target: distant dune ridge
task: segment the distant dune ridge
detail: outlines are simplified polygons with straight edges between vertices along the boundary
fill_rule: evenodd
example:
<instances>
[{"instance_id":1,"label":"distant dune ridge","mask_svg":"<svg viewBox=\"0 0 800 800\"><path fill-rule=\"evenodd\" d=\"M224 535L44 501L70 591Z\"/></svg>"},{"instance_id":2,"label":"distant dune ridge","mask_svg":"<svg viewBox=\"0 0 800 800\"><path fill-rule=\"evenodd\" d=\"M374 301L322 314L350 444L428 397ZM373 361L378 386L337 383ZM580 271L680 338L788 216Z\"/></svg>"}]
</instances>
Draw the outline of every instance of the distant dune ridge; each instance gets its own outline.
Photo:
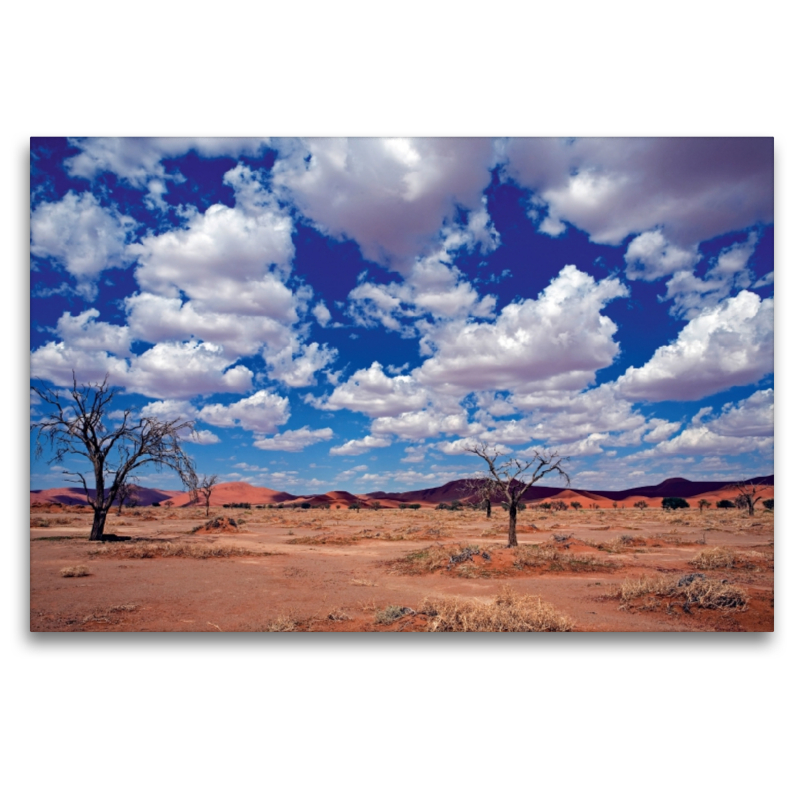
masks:
<instances>
[{"instance_id":1,"label":"distant dune ridge","mask_svg":"<svg viewBox=\"0 0 800 800\"><path fill-rule=\"evenodd\" d=\"M245 502L255 505L310 503L314 507L329 505L349 506L355 504L363 505L378 501L382 507L396 508L401 504L419 503L425 507L435 506L442 502L476 502L477 498L467 480L455 480L438 487L399 493L375 492L357 495L344 491L332 491L322 494L299 496L241 482L222 483L215 486L211 496L211 505L218 507L228 504ZM668 479L654 486L637 487L619 491L568 489L557 487L533 486L525 493L524 500L528 503L561 500L567 503L580 502L585 508L595 503L602 508L612 507L613 503L629 506L642 499L652 506L659 506L663 497L680 497L693 501L696 506L701 498L713 503L722 499L732 499L737 493L732 482L693 481L678 477ZM72 505L88 505L82 488L69 487L30 491L30 506L55 504ZM143 506L170 501L177 507L192 505L191 495L187 492L137 487L137 504ZM747 483L761 484L764 499L774 497L774 475L750 478ZM500 503L503 499L498 493L494 501Z\"/></svg>"}]
</instances>

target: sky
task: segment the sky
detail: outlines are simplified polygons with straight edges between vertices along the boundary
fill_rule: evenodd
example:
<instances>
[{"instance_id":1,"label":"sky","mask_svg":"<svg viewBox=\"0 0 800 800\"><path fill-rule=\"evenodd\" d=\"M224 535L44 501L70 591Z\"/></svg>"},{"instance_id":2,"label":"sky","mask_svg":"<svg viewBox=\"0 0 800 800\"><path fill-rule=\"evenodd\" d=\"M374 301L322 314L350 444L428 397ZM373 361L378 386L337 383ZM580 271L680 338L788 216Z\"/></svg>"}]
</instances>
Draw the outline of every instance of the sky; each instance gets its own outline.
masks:
<instances>
[{"instance_id":1,"label":"sky","mask_svg":"<svg viewBox=\"0 0 800 800\"><path fill-rule=\"evenodd\" d=\"M185 442L201 473L305 495L339 488L357 493L425 488L480 472L483 465L463 449L480 441L523 457L541 449L567 456L574 488L623 489L681 476L695 480L734 480L773 473L773 140L769 138L457 138L253 139L33 138L30 151L31 378L53 387L104 380L120 388L115 411L131 406L159 419L196 419L196 435ZM31 488L66 486L61 466L31 457ZM136 480L145 485L180 489L176 475L143 471ZM47 409L31 395L32 420Z\"/></svg>"}]
</instances>

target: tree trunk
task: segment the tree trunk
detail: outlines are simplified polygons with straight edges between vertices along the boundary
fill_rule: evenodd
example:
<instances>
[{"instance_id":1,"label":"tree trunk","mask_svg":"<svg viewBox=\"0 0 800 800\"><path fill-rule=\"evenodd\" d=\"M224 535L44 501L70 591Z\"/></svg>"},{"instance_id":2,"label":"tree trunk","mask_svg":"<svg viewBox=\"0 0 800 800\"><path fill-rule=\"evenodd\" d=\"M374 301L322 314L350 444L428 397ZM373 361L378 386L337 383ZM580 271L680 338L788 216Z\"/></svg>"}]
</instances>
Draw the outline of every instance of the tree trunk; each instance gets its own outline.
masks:
<instances>
[{"instance_id":1,"label":"tree trunk","mask_svg":"<svg viewBox=\"0 0 800 800\"><path fill-rule=\"evenodd\" d=\"M508 548L518 546L516 532L517 510L517 504L512 502L509 506L509 520L508 543Z\"/></svg>"},{"instance_id":2,"label":"tree trunk","mask_svg":"<svg viewBox=\"0 0 800 800\"><path fill-rule=\"evenodd\" d=\"M209 499L206 503L206 514L207 518L209 515L210 505L210 501Z\"/></svg>"},{"instance_id":3,"label":"tree trunk","mask_svg":"<svg viewBox=\"0 0 800 800\"><path fill-rule=\"evenodd\" d=\"M491 518L491 500L487 498L486 503L486 516L487 518Z\"/></svg>"},{"instance_id":4,"label":"tree trunk","mask_svg":"<svg viewBox=\"0 0 800 800\"><path fill-rule=\"evenodd\" d=\"M94 514L93 523L90 536L90 541L99 541L103 539L105 525L107 514L107 509L95 507Z\"/></svg>"}]
</instances>

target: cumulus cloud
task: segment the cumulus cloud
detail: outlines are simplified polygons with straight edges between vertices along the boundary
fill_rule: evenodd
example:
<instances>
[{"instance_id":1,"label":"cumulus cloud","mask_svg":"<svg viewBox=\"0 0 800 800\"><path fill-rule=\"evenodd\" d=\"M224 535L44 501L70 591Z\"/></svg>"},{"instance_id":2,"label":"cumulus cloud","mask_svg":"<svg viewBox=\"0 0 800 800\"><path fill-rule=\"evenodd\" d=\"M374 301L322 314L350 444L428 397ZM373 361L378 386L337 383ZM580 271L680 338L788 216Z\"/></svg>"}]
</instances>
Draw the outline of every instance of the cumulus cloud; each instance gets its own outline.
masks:
<instances>
[{"instance_id":1,"label":"cumulus cloud","mask_svg":"<svg viewBox=\"0 0 800 800\"><path fill-rule=\"evenodd\" d=\"M274 433L277 428L287 422L290 416L288 399L267 390L261 390L241 400L227 405L218 403L205 405L198 411L198 418L207 423L219 427L240 427L246 430L264 434Z\"/></svg>"},{"instance_id":2,"label":"cumulus cloud","mask_svg":"<svg viewBox=\"0 0 800 800\"><path fill-rule=\"evenodd\" d=\"M191 435L187 437L187 441L201 445L207 445L216 444L221 441L217 435L208 430L195 430Z\"/></svg>"},{"instance_id":3,"label":"cumulus cloud","mask_svg":"<svg viewBox=\"0 0 800 800\"><path fill-rule=\"evenodd\" d=\"M671 422L666 420L654 419L649 422L653 427L651 431L642 437L645 442L652 443L658 443L667 439L679 430L683 425L679 422Z\"/></svg>"},{"instance_id":4,"label":"cumulus cloud","mask_svg":"<svg viewBox=\"0 0 800 800\"><path fill-rule=\"evenodd\" d=\"M628 295L627 289L614 277L598 281L568 264L537 298L508 304L493 323L454 322L436 329L423 338L422 347L436 352L415 372L420 383L450 392L513 389L530 392L539 389L581 389L593 381L596 370L611 365L620 348L613 338L618 327L600 311L610 300Z\"/></svg>"},{"instance_id":5,"label":"cumulus cloud","mask_svg":"<svg viewBox=\"0 0 800 800\"><path fill-rule=\"evenodd\" d=\"M371 425L371 433L378 435L384 435L393 434L407 440L422 440L428 438L437 438L442 435L465 435L482 432L483 427L475 423L469 423L466 411L451 414L445 413L435 408L430 408L420 411L410 411L391 416L384 416L374 419Z\"/></svg>"},{"instance_id":6,"label":"cumulus cloud","mask_svg":"<svg viewBox=\"0 0 800 800\"><path fill-rule=\"evenodd\" d=\"M350 440L343 445L331 448L330 455L339 456L352 456L361 455L374 448L382 448L391 445L391 439L387 437L383 437L368 435L360 439Z\"/></svg>"},{"instance_id":7,"label":"cumulus cloud","mask_svg":"<svg viewBox=\"0 0 800 800\"><path fill-rule=\"evenodd\" d=\"M714 308L704 310L687 324L673 343L660 347L642 368L629 367L616 383L622 396L637 400L696 400L733 387L753 383L773 371L774 322L773 315L774 302L770 299L762 300L750 291L742 291L736 297L727 299Z\"/></svg>"},{"instance_id":8,"label":"cumulus cloud","mask_svg":"<svg viewBox=\"0 0 800 800\"><path fill-rule=\"evenodd\" d=\"M57 322L56 332L67 347L77 350L92 351L106 351L115 355L124 356L130 355L131 333L127 327L96 321L101 313L96 309L92 308L73 316L68 312L64 312Z\"/></svg>"},{"instance_id":9,"label":"cumulus cloud","mask_svg":"<svg viewBox=\"0 0 800 800\"><path fill-rule=\"evenodd\" d=\"M330 427L311 430L307 425L299 429L285 431L273 437L256 439L252 445L260 450L275 451L299 452L307 447L318 442L330 440L334 434Z\"/></svg>"},{"instance_id":10,"label":"cumulus cloud","mask_svg":"<svg viewBox=\"0 0 800 800\"><path fill-rule=\"evenodd\" d=\"M708 429L714 433L726 436L748 436L759 437L772 436L774 431L774 389L767 389L756 392L738 403L728 403L723 406L722 413L714 420L707 423Z\"/></svg>"},{"instance_id":11,"label":"cumulus cloud","mask_svg":"<svg viewBox=\"0 0 800 800\"><path fill-rule=\"evenodd\" d=\"M293 347L288 347L274 355L265 355L265 360L270 370L270 377L294 388L305 387L316 383L315 373L334 361L338 352L335 348L329 348L326 344L321 346L316 342L299 346L299 354L294 358Z\"/></svg>"},{"instance_id":12,"label":"cumulus cloud","mask_svg":"<svg viewBox=\"0 0 800 800\"><path fill-rule=\"evenodd\" d=\"M166 158L175 158L193 150L205 157L256 155L268 144L268 140L249 138L219 137L215 138L153 137L81 137L70 139L70 144L82 152L65 160L66 171L72 176L93 180L99 172L112 172L136 189L147 189L149 202L156 207L165 207L161 196L167 191L167 181L182 181L184 177L177 172L168 173L161 162Z\"/></svg>"},{"instance_id":13,"label":"cumulus cloud","mask_svg":"<svg viewBox=\"0 0 800 800\"><path fill-rule=\"evenodd\" d=\"M372 417L395 416L407 411L420 410L428 404L429 394L413 377L400 375L391 378L385 374L380 363L376 361L369 368L357 370L346 382L338 385L329 396L320 401L312 401L318 408L328 410L338 410L345 409L362 412Z\"/></svg>"},{"instance_id":14,"label":"cumulus cloud","mask_svg":"<svg viewBox=\"0 0 800 800\"><path fill-rule=\"evenodd\" d=\"M705 426L699 426L686 429L675 438L659 443L653 452L654 455L737 455L758 449L762 450L772 448L772 437L742 436L725 436L715 433Z\"/></svg>"},{"instance_id":15,"label":"cumulus cloud","mask_svg":"<svg viewBox=\"0 0 800 800\"><path fill-rule=\"evenodd\" d=\"M671 315L692 319L703 309L714 305L731 294L732 290L747 288L752 283L753 275L747 268L747 264L755 249L758 239L756 232L751 232L746 241L724 249L713 259L711 267L703 278L699 278L690 271L678 271L666 285L667 291L664 299L674 299L674 304L670 311Z\"/></svg>"},{"instance_id":16,"label":"cumulus cloud","mask_svg":"<svg viewBox=\"0 0 800 800\"><path fill-rule=\"evenodd\" d=\"M331 319L331 314L324 302L321 300L312 308L312 312L318 323L321 327L326 327Z\"/></svg>"},{"instance_id":17,"label":"cumulus cloud","mask_svg":"<svg viewBox=\"0 0 800 800\"><path fill-rule=\"evenodd\" d=\"M607 138L564 140L519 138L506 143L507 173L523 186L534 191L537 202L547 206L551 229L563 220L589 233L594 242L617 245L630 235L661 229L666 239L678 248L691 250L695 244L730 231L745 229L759 223L770 223L773 218L773 140L769 138Z\"/></svg>"},{"instance_id":18,"label":"cumulus cloud","mask_svg":"<svg viewBox=\"0 0 800 800\"><path fill-rule=\"evenodd\" d=\"M626 274L629 279L639 279L650 281L683 270L691 269L701 258L696 248L684 249L668 243L661 230L644 232L631 241L625 254Z\"/></svg>"},{"instance_id":19,"label":"cumulus cloud","mask_svg":"<svg viewBox=\"0 0 800 800\"><path fill-rule=\"evenodd\" d=\"M366 259L406 272L418 255L423 254L439 233L443 220L452 220L458 206L474 211L482 210L482 193L490 179L490 169L494 162L494 148L491 140L462 138L394 139L343 139L328 138L277 142L280 155L273 168L274 185L285 192L318 229L329 236L350 238L357 243Z\"/></svg>"},{"instance_id":20,"label":"cumulus cloud","mask_svg":"<svg viewBox=\"0 0 800 800\"><path fill-rule=\"evenodd\" d=\"M113 208L103 207L93 195L87 192L79 195L70 190L59 202L41 203L31 214L31 252L34 256L55 258L77 281L77 291L88 300L96 296L95 280L104 269L124 267L131 260L126 251L127 240L136 223L132 218L121 214Z\"/></svg>"}]
</instances>

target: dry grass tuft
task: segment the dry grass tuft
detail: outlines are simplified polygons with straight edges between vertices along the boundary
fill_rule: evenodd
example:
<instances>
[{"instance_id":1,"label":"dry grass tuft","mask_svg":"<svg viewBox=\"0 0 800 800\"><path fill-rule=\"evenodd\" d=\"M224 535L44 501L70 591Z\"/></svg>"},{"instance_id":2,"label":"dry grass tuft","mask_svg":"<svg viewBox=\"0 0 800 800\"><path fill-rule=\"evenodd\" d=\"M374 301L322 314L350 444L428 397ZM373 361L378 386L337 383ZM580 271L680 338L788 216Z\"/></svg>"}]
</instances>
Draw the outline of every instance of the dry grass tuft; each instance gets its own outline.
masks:
<instances>
[{"instance_id":1,"label":"dry grass tuft","mask_svg":"<svg viewBox=\"0 0 800 800\"><path fill-rule=\"evenodd\" d=\"M295 617L288 615L281 615L273 620L269 621L264 629L267 632L292 632L297 630L299 621Z\"/></svg>"},{"instance_id":2,"label":"dry grass tuft","mask_svg":"<svg viewBox=\"0 0 800 800\"><path fill-rule=\"evenodd\" d=\"M352 619L346 612L346 611L340 608L335 608L327 615L327 619L331 621L348 621Z\"/></svg>"},{"instance_id":3,"label":"dry grass tuft","mask_svg":"<svg viewBox=\"0 0 800 800\"><path fill-rule=\"evenodd\" d=\"M679 578L653 577L648 576L637 579L626 580L618 589L615 595L621 600L621 607L627 610L631 601L640 597L651 596L677 602L688 612L692 606L699 608L716 610L729 609L745 609L749 599L746 591L724 580L709 579L701 573L692 573Z\"/></svg>"},{"instance_id":4,"label":"dry grass tuft","mask_svg":"<svg viewBox=\"0 0 800 800\"><path fill-rule=\"evenodd\" d=\"M514 567L519 570L527 568L543 568L553 571L589 572L594 571L607 571L616 569L617 565L607 561L602 561L589 555L573 554L568 551L560 551L551 546L529 545L522 545L517 549L514 560Z\"/></svg>"},{"instance_id":5,"label":"dry grass tuft","mask_svg":"<svg viewBox=\"0 0 800 800\"><path fill-rule=\"evenodd\" d=\"M692 566L702 569L744 569L759 570L762 566L769 566L769 560L764 554L754 551L744 553L734 551L728 548L715 547L711 549L702 551L689 562Z\"/></svg>"},{"instance_id":6,"label":"dry grass tuft","mask_svg":"<svg viewBox=\"0 0 800 800\"><path fill-rule=\"evenodd\" d=\"M402 607L394 605L387 605L384 609L378 609L375 613L375 620L376 624L386 625L394 622L404 617L415 612L407 607Z\"/></svg>"},{"instance_id":7,"label":"dry grass tuft","mask_svg":"<svg viewBox=\"0 0 800 800\"><path fill-rule=\"evenodd\" d=\"M518 594L507 588L489 602L468 598L424 599L419 612L429 616L427 630L433 632L502 632L571 631L575 623L539 597Z\"/></svg>"},{"instance_id":8,"label":"dry grass tuft","mask_svg":"<svg viewBox=\"0 0 800 800\"><path fill-rule=\"evenodd\" d=\"M477 558L487 562L492 558L487 551L475 546L461 543L447 546L437 545L408 553L402 558L391 562L391 572L409 575L419 575L457 567L458 574L462 577L475 577L470 569L465 571L462 567L472 565L472 559Z\"/></svg>"},{"instance_id":9,"label":"dry grass tuft","mask_svg":"<svg viewBox=\"0 0 800 800\"><path fill-rule=\"evenodd\" d=\"M90 573L88 567L85 565L76 565L62 568L60 571L61 577L71 578L88 576Z\"/></svg>"},{"instance_id":10,"label":"dry grass tuft","mask_svg":"<svg viewBox=\"0 0 800 800\"><path fill-rule=\"evenodd\" d=\"M251 550L243 547L226 544L212 543L159 542L137 542L129 544L104 545L89 551L90 556L103 558L144 559L163 557L192 558L197 559L274 555L270 552Z\"/></svg>"}]
</instances>

